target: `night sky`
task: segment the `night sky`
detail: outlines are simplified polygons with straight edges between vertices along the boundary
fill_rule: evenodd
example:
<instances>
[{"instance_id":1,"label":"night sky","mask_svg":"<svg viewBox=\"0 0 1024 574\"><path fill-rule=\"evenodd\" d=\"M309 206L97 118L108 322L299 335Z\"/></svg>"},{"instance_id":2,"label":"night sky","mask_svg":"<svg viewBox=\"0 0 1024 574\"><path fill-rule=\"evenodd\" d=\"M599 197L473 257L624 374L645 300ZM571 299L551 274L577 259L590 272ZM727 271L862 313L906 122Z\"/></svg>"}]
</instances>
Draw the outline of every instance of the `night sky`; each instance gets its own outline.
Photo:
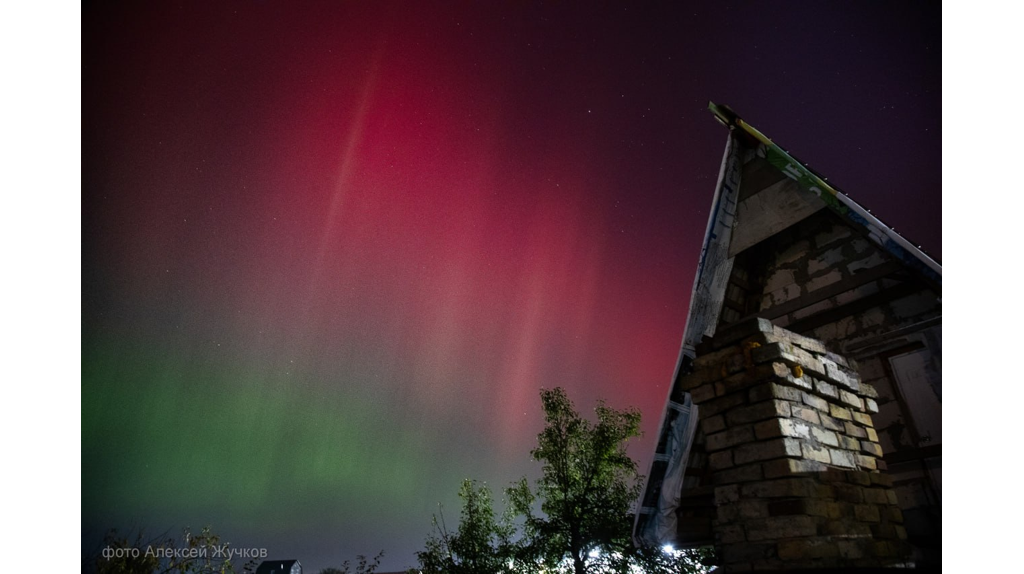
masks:
<instances>
[{"instance_id":1,"label":"night sky","mask_svg":"<svg viewBox=\"0 0 1024 574\"><path fill-rule=\"evenodd\" d=\"M645 435L629 449L646 469L680 343L689 295L727 132L706 109L708 99L726 105L941 261L941 48L939 3L627 3L600 8L565 2L329 3L265 2L85 3L82 28L82 545L88 554L106 529L142 527L154 533L207 524L237 547L266 547L273 558L298 558L309 572L384 549L384 570L412 567L440 502L454 521L460 480L475 477L498 489L540 468L528 458L542 424L538 389L562 385L585 412L599 400L642 409Z\"/></svg>"}]
</instances>

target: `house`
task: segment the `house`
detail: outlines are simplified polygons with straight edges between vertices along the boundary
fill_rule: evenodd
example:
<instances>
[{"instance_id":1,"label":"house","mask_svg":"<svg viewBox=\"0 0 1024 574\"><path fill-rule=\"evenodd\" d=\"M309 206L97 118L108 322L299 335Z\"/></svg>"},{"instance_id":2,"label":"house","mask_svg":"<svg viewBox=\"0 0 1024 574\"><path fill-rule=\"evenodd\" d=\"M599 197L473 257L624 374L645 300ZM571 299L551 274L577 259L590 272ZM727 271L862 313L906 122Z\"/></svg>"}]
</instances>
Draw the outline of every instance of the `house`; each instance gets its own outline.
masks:
<instances>
[{"instance_id":1,"label":"house","mask_svg":"<svg viewBox=\"0 0 1024 574\"><path fill-rule=\"evenodd\" d=\"M730 130L695 280L681 348L633 533L638 542L682 548L712 544L726 553L726 570L905 565L912 561L918 568L937 567L941 559L941 265L724 106L711 103L709 109ZM804 491L750 497L770 487L802 481L820 497L810 501ZM760 387L768 400L752 406ZM767 524L775 534L763 534Z\"/></svg>"},{"instance_id":2,"label":"house","mask_svg":"<svg viewBox=\"0 0 1024 574\"><path fill-rule=\"evenodd\" d=\"M298 560L265 560L259 564L255 574L302 574L302 567Z\"/></svg>"}]
</instances>

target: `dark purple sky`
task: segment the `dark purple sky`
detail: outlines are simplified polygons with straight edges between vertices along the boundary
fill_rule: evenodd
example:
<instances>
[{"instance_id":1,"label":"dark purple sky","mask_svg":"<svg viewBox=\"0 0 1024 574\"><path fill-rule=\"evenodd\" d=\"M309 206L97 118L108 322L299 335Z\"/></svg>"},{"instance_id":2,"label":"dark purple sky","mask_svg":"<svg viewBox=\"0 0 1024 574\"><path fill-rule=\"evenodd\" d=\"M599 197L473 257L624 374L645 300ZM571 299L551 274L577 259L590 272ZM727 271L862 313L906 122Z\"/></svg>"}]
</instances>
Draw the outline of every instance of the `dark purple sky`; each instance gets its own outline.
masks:
<instances>
[{"instance_id":1,"label":"dark purple sky","mask_svg":"<svg viewBox=\"0 0 1024 574\"><path fill-rule=\"evenodd\" d=\"M708 99L726 105L932 255L941 260L941 179L940 6L926 3L731 3L592 6L565 2L268 3L88 3L83 10L83 255L82 506L83 552L89 552L103 529L142 526L153 532L208 524L236 545L266 547L274 558L299 558L310 572L383 549L386 570L412 566L440 501L453 517L461 478L484 479L496 489L538 470L528 457L541 423L538 389L563 385L583 411L600 399L643 410L645 436L630 449L646 468L673 366L727 131L706 110Z\"/></svg>"}]
</instances>

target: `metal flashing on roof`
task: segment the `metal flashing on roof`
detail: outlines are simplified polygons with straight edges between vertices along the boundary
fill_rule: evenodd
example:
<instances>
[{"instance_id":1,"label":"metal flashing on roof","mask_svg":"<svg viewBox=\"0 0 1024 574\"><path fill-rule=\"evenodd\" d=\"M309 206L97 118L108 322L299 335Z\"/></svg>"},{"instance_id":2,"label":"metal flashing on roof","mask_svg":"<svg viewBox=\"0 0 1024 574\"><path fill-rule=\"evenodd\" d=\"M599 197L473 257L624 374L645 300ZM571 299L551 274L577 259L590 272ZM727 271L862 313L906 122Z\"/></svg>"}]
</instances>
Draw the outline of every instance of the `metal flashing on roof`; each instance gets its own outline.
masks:
<instances>
[{"instance_id":1,"label":"metal flashing on roof","mask_svg":"<svg viewBox=\"0 0 1024 574\"><path fill-rule=\"evenodd\" d=\"M792 156L726 106L709 102L709 109L718 121L732 130L739 130L753 138L763 146L759 151L767 161L804 188L812 192L834 212L845 218L849 222L865 229L869 237L887 252L906 264L922 273L941 287L942 268L937 262L871 214L848 196L826 182L822 177Z\"/></svg>"}]
</instances>

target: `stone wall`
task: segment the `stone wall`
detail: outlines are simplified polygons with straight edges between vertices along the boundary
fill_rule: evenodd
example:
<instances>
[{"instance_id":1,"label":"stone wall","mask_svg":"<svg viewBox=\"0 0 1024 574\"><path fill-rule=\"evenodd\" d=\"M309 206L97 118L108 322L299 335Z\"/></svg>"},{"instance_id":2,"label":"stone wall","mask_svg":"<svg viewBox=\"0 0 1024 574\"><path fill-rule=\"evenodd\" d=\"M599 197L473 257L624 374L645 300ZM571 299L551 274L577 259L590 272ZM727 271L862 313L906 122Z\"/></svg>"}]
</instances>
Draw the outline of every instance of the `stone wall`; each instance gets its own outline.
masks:
<instances>
[{"instance_id":1,"label":"stone wall","mask_svg":"<svg viewBox=\"0 0 1024 574\"><path fill-rule=\"evenodd\" d=\"M874 387L861 382L854 363L828 351L822 343L775 326L766 319L752 319L720 331L715 338L700 345L693 371L679 382L699 406L699 418L715 493L717 516L713 526L716 544L726 572L846 567L873 568L905 564L909 549L901 511L885 466L871 414L878 412Z\"/></svg>"}]
</instances>

